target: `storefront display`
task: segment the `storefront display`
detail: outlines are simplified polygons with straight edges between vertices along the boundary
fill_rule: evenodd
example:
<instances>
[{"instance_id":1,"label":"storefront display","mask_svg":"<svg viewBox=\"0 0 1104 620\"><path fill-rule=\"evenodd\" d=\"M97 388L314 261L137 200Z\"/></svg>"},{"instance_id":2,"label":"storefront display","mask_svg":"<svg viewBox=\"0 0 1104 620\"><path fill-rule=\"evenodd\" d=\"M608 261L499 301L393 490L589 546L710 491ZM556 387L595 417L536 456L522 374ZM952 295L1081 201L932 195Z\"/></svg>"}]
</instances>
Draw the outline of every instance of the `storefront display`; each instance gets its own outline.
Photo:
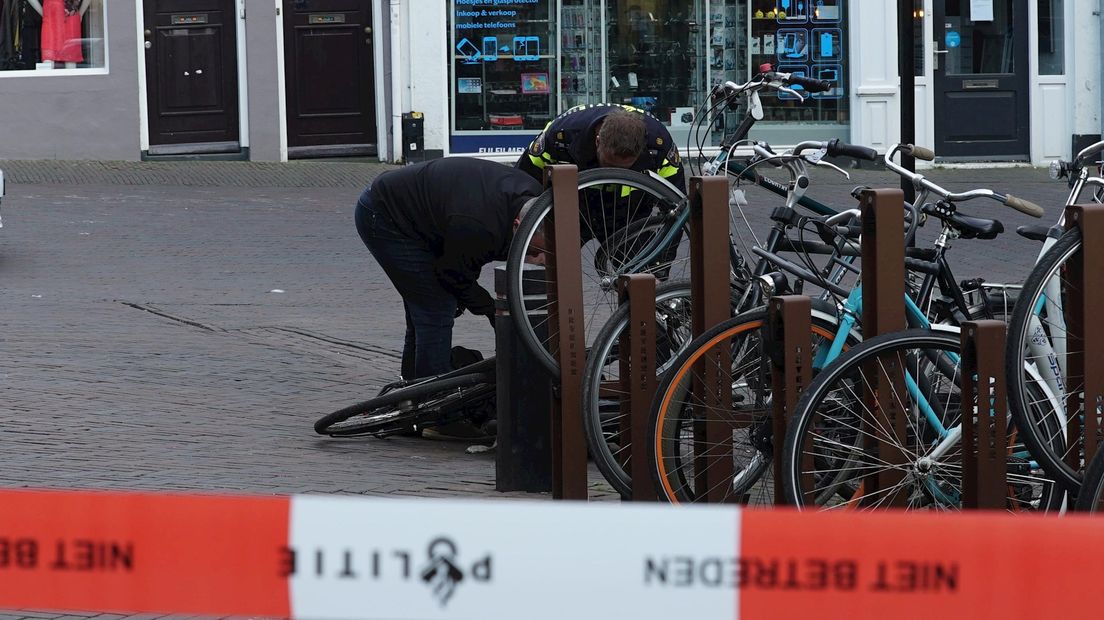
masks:
<instances>
[{"instance_id":1,"label":"storefront display","mask_svg":"<svg viewBox=\"0 0 1104 620\"><path fill-rule=\"evenodd\" d=\"M672 137L680 144L686 144L693 112L708 92L705 70L704 2L675 2L659 0L607 0L607 101L632 105L650 113L671 128Z\"/></svg>"},{"instance_id":2,"label":"storefront display","mask_svg":"<svg viewBox=\"0 0 1104 620\"><path fill-rule=\"evenodd\" d=\"M603 97L602 79L603 67L601 2L597 0L563 0L560 22L560 76L560 109L564 110L579 105L601 101Z\"/></svg>"},{"instance_id":3,"label":"storefront display","mask_svg":"<svg viewBox=\"0 0 1104 620\"><path fill-rule=\"evenodd\" d=\"M102 0L0 0L0 71L27 70L49 71L54 69L104 67L104 9Z\"/></svg>"},{"instance_id":4,"label":"storefront display","mask_svg":"<svg viewBox=\"0 0 1104 620\"><path fill-rule=\"evenodd\" d=\"M451 146L452 152L502 152L521 149L557 112L557 95L552 86L559 83L556 61L558 48L555 38L554 0L452 0L450 13L452 18L451 39L453 75L453 131Z\"/></svg>"},{"instance_id":5,"label":"storefront display","mask_svg":"<svg viewBox=\"0 0 1104 620\"><path fill-rule=\"evenodd\" d=\"M828 92L811 94L803 104L791 96L765 97L766 119L755 131L759 137L778 144L793 143L803 133L811 138L848 137L847 32L844 0L521 0L451 0L450 48L452 52L452 153L496 153L520 151L553 116L575 105L604 102L630 104L645 110L666 124L680 145L690 142L689 130L713 85L728 80L743 82L761 65L768 62L780 70L830 81L834 87ZM735 112L725 111L707 141L716 144L728 126L739 120Z\"/></svg>"},{"instance_id":6,"label":"storefront display","mask_svg":"<svg viewBox=\"0 0 1104 620\"><path fill-rule=\"evenodd\" d=\"M780 71L815 78L832 84L831 90L819 93L806 93L796 88L806 101L781 92L777 97L764 97L765 119L756 132L769 142L792 143L800 139L797 132L803 132L813 139L832 137L847 138L848 114L846 20L844 0L750 0L749 67L757 68L768 63Z\"/></svg>"}]
</instances>

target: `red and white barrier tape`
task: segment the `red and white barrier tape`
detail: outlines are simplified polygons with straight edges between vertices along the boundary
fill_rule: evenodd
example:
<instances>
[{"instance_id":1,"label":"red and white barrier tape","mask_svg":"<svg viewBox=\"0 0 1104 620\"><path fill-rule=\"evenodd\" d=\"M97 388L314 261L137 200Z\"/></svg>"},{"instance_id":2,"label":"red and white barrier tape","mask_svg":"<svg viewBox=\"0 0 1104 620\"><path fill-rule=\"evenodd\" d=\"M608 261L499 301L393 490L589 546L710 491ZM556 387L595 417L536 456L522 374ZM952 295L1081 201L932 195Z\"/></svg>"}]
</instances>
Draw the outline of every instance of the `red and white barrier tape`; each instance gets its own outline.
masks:
<instances>
[{"instance_id":1,"label":"red and white barrier tape","mask_svg":"<svg viewBox=\"0 0 1104 620\"><path fill-rule=\"evenodd\" d=\"M827 514L650 505L331 498L319 496L249 497L0 490L0 607L310 618L662 618L915 617L1028 618L1096 615L1099 606L1096 587L1104 580L1104 519L1076 516L1061 519L1001 515Z\"/></svg>"}]
</instances>

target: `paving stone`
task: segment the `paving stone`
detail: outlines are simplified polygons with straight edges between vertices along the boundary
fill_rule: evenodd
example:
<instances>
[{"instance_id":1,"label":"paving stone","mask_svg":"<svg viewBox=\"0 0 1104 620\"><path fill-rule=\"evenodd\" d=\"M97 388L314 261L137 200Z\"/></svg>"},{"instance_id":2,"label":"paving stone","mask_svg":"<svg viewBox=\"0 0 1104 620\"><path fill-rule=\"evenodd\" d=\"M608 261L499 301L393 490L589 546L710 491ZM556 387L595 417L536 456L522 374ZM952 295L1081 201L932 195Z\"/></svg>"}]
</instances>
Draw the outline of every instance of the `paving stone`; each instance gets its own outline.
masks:
<instances>
[{"instance_id":1,"label":"paving stone","mask_svg":"<svg viewBox=\"0 0 1104 620\"><path fill-rule=\"evenodd\" d=\"M314 435L312 425L321 415L372 396L396 376L404 324L400 299L360 241L352 221L353 206L363 184L385 166L305 161L293 164L52 162L0 162L9 180L0 233L0 399L7 413L0 437L4 460L0 485L9 487L288 493L544 500L548 494L495 493L493 459L465 454L466 444L404 438L335 440ZM957 241L949 256L958 276L1021 282L1033 262L1039 246L1010 232L993 241ZM1066 186L1046 181L1042 170L1020 168L995 170L931 170L928 176L957 190L986 186L1032 200L1048 208L1046 225L1056 220ZM890 186L898 182L883 171L856 171L850 181L815 172L810 194L842 207L855 204L848 194L853 185ZM463 316L457 323L455 342L490 353L493 337L481 319ZM1007 230L1035 221L991 202L977 201L961 209L973 215L1001 218ZM765 235L771 205L754 189L747 214L751 228ZM83 619L96 614L53 613L5 611L2 617ZM597 500L617 501L592 466L590 487Z\"/></svg>"}]
</instances>

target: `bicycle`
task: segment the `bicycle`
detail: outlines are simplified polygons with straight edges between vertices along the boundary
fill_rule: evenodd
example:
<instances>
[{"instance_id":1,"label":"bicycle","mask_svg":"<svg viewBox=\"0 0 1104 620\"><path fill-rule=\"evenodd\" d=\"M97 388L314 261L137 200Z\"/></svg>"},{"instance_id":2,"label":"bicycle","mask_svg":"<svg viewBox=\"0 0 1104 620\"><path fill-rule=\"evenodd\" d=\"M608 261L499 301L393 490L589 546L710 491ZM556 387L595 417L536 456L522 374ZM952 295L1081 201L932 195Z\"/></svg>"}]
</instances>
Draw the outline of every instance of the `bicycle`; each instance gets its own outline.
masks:
<instances>
[{"instance_id":1,"label":"bicycle","mask_svg":"<svg viewBox=\"0 0 1104 620\"><path fill-rule=\"evenodd\" d=\"M1050 433L1066 434L1073 415L1084 416L1084 409L1072 413L1066 410L1067 397L1083 390L1082 377L1070 375L1067 362L1068 342L1075 334L1070 333L1064 305L1067 292L1081 286L1067 276L1067 266L1080 252L1082 245L1081 231L1077 226L1065 231L1065 209L1050 229L1034 229L1025 232L1044 243L1033 269L1023 284L1020 294L1021 302L1013 313L1007 341L1006 356L1009 406L1024 435L1024 441L1038 457L1044 469L1074 493L1080 488L1085 459L1080 442L1055 442ZM1092 191L1091 200L1104 201L1104 164L1094 164L1104 151L1104 140L1084 149L1070 162L1056 161L1051 166L1051 178L1068 179L1069 189L1065 206L1077 204L1087 189ZM1058 404L1053 410L1045 411L1032 407L1032 392L1041 392ZM1053 451L1058 444L1063 452ZM1094 168L1099 176L1091 175Z\"/></svg>"},{"instance_id":2,"label":"bicycle","mask_svg":"<svg viewBox=\"0 0 1104 620\"><path fill-rule=\"evenodd\" d=\"M485 408L493 402L496 390L495 356L441 375L413 380L396 382L385 387L378 396L331 413L318 420L314 426L316 433L333 437L371 436L382 437L406 433L417 433L422 429L446 425L469 417L472 411Z\"/></svg>"},{"instance_id":3,"label":"bicycle","mask_svg":"<svg viewBox=\"0 0 1104 620\"><path fill-rule=\"evenodd\" d=\"M591 344L583 378L583 417L590 451L599 469L614 488L624 495L628 495L630 484L627 456L631 451L628 439L616 431L623 416L618 403L622 394L618 379L620 359L619 343L628 325L628 307L621 307L611 315ZM824 274L828 281L838 283L853 269L850 265L858 252L843 257L840 248L788 237L786 231L802 220L793 209L808 183L807 169L802 164L790 163L792 175L787 187L787 203L773 213L771 235L775 248L791 252L820 253L831 256L828 271ZM690 339L690 283L684 282L663 284L657 289L656 316L658 334L656 369L661 374ZM760 302L756 289L733 279L731 294L732 313L758 306ZM815 148L816 154L810 156L810 163L817 163L837 142L813 143L803 143L803 148ZM765 275L772 263L760 257L752 273ZM764 143L756 145L760 157L771 157ZM750 271L744 275L742 282L749 282L753 277ZM752 162L747 169L752 170L758 163Z\"/></svg>"},{"instance_id":4,"label":"bicycle","mask_svg":"<svg viewBox=\"0 0 1104 620\"><path fill-rule=\"evenodd\" d=\"M596 331L617 309L614 285L618 276L631 273L653 273L667 282L688 278L688 254L685 242L673 247L676 239L686 240L690 206L683 192L658 176L629 170L604 168L584 171L579 174L580 206L580 224L583 241L585 339L590 344ZM541 195L520 223L507 260L507 290L511 313L517 322L519 335L525 346L554 378L560 371L548 345L557 335L556 329L530 307L526 314L525 283L534 280L526 275L525 256L537 254L554 255L554 250L543 244L543 236L538 234L553 207L551 190ZM791 87L800 87L811 93L828 89L830 84L794 75L766 70L744 84L724 83L711 91L712 112L722 106L737 106L742 98L746 100L746 115L737 129L722 141L720 152L705 165L710 174L721 171L738 179L750 180L776 194L786 197L788 188L766 176L751 176L747 166L731 156L743 142L757 120L762 119L761 91L784 92L804 101L804 97ZM878 156L873 149L836 142L831 143L826 154L872 160ZM791 211L798 205L817 214L832 215L835 210L801 193L783 209ZM739 287L753 275L734 246L730 250L733 280ZM777 251L785 231L772 230L765 246ZM697 128L699 132L710 114L698 114ZM778 218L783 222L794 215L782 212Z\"/></svg>"},{"instance_id":5,"label":"bicycle","mask_svg":"<svg viewBox=\"0 0 1104 620\"><path fill-rule=\"evenodd\" d=\"M870 338L846 352L818 373L799 400L783 446L783 478L786 500L796 506L826 509L872 509L900 502L907 509L956 510L962 505L961 424L973 423L973 403L964 403L960 387L960 336L956 328L931 329L913 329ZM1013 512L1060 510L1064 504L1063 487L1043 472L1021 439L1014 420L1007 425L1006 509ZM872 410L876 407L895 410L906 419L904 430L882 424ZM865 486L867 478L885 472L900 479L888 487L876 491ZM879 444L891 454L875 449Z\"/></svg>"},{"instance_id":6,"label":"bicycle","mask_svg":"<svg viewBox=\"0 0 1104 620\"><path fill-rule=\"evenodd\" d=\"M771 463L770 384L768 357L757 337L766 324L766 311L762 307L718 325L688 346L662 381L652 413L657 489L669 500L677 503L695 501L699 495L692 476L684 469L694 463L693 455L707 453L714 448L707 444L700 445L687 429L707 414L733 425L735 476L730 493L739 496L748 495ZM905 303L909 324L928 328L930 314L937 320L956 322L963 319L991 317L993 310L1002 310L1004 299L978 307L970 304L951 271L945 255L953 238L993 238L1003 230L998 221L966 216L958 212L955 203L981 197L991 198L1023 211L1038 213L1042 210L1028 202L984 189L956 194L896 166L891 158L906 147L896 145L884 156L888 166L919 185L916 203L907 207L911 213L906 238L911 238L919 222L918 211L941 220L941 231L932 248L911 248L905 263L912 272L923 274L913 293L917 302L906 296ZM814 349L810 354L813 368L817 371L862 340L857 330L861 307L861 285L847 290L821 272L817 273L757 247L754 253L803 281L811 281L844 300L837 309L815 305L811 324ZM695 396L692 386L704 370L698 366L710 358L723 359L726 354L734 366L722 371L732 378L733 396L746 410L736 407L731 411L703 411L704 403ZM857 235L857 227L839 225L845 218L859 215L856 209L828 218L810 218L820 234L837 234L840 240L833 246L842 252L849 243L852 255L859 251L847 237ZM801 160L805 142L786 155L760 154L791 163ZM939 313L932 313L933 290L938 284L946 299ZM768 478L759 488L753 501L765 501L770 486ZM778 293L776 279L771 279L764 297ZM935 204L918 208L932 193L941 199Z\"/></svg>"}]
</instances>

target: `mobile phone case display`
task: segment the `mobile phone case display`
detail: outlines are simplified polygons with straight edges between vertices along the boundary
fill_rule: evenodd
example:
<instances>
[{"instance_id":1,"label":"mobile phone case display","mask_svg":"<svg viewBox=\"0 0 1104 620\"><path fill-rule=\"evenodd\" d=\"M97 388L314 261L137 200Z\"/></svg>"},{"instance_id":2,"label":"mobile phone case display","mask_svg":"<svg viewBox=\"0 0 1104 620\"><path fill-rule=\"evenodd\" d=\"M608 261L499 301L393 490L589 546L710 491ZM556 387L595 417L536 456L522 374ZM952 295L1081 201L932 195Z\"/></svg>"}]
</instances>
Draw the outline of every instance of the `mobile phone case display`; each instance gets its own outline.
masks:
<instances>
[{"instance_id":1,"label":"mobile phone case display","mask_svg":"<svg viewBox=\"0 0 1104 620\"><path fill-rule=\"evenodd\" d=\"M453 67L455 94L453 98L454 127L458 130L540 130L554 116L556 89L554 0L489 0L483 1L451 0Z\"/></svg>"},{"instance_id":2,"label":"mobile phone case display","mask_svg":"<svg viewBox=\"0 0 1104 620\"><path fill-rule=\"evenodd\" d=\"M560 17L560 90L563 110L579 105L602 102L601 4L599 0L563 0Z\"/></svg>"},{"instance_id":3,"label":"mobile phone case display","mask_svg":"<svg viewBox=\"0 0 1104 620\"><path fill-rule=\"evenodd\" d=\"M688 111L692 112L708 91L705 80L706 32L703 0L679 2L641 2L637 0L606 0L607 14L607 99L612 102L629 104L651 113L661 121L672 126L688 128L690 122L682 122Z\"/></svg>"},{"instance_id":4,"label":"mobile phone case display","mask_svg":"<svg viewBox=\"0 0 1104 620\"><path fill-rule=\"evenodd\" d=\"M752 0L749 7L752 27L749 39L750 65L754 67L770 62L777 70L826 81L832 84L832 89L821 93L804 93L798 86L794 89L813 100L800 103L791 95L779 93L777 97L763 97L767 121L795 121L841 123L848 122L848 103L845 84L847 64L845 0Z\"/></svg>"},{"instance_id":5,"label":"mobile phone case display","mask_svg":"<svg viewBox=\"0 0 1104 620\"><path fill-rule=\"evenodd\" d=\"M747 63L749 51L749 39L744 35L748 30L746 0L713 0L710 4L709 27L709 73L711 86L730 81L741 83L747 80L749 73ZM733 128L739 123L739 117L736 111L724 107L715 113L723 116L714 123L713 143L717 144L729 127Z\"/></svg>"}]
</instances>

